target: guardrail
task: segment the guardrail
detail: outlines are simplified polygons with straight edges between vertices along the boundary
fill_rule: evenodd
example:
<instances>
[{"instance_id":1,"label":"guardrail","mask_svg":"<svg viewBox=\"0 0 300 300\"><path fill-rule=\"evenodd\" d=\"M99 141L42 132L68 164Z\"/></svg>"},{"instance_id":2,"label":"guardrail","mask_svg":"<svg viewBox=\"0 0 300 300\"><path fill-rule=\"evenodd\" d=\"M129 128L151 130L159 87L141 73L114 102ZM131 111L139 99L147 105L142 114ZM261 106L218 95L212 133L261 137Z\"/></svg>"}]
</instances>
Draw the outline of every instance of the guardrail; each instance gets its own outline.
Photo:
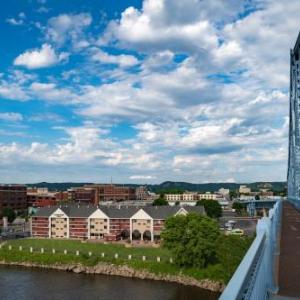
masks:
<instances>
[{"instance_id":1,"label":"guardrail","mask_svg":"<svg viewBox=\"0 0 300 300\"><path fill-rule=\"evenodd\" d=\"M219 299L220 300L248 300L253 299L260 300L267 299L268 295L276 292L278 289L276 276L277 272L276 264L278 255L279 255L278 238L280 228L282 209L282 201L278 201L275 205L274 208L269 211L269 217L265 217L258 221L256 232L257 230L257 235L242 261L230 281Z\"/></svg>"}]
</instances>

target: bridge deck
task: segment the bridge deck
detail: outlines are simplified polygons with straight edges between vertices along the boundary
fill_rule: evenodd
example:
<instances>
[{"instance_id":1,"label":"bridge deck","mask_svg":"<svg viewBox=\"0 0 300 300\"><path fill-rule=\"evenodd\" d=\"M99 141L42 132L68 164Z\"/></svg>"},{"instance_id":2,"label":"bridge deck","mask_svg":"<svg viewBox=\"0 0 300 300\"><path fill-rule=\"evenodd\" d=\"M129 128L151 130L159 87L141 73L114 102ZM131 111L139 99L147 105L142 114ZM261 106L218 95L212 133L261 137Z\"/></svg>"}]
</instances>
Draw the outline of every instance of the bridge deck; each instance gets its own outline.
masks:
<instances>
[{"instance_id":1,"label":"bridge deck","mask_svg":"<svg viewBox=\"0 0 300 300\"><path fill-rule=\"evenodd\" d=\"M291 204L286 201L283 204L282 226L281 233L280 249L279 268L279 295L284 296L293 297L297 297L299 300L300 294L300 212Z\"/></svg>"}]
</instances>

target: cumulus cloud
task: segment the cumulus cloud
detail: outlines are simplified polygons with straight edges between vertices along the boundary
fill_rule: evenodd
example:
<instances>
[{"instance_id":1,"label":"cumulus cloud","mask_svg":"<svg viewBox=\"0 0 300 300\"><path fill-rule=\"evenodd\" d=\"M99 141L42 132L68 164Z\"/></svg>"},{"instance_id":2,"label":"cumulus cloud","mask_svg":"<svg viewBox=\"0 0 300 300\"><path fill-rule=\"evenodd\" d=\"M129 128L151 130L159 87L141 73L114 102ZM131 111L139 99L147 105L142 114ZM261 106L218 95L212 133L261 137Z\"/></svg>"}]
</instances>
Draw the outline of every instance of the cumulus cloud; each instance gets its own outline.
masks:
<instances>
[{"instance_id":1,"label":"cumulus cloud","mask_svg":"<svg viewBox=\"0 0 300 300\"><path fill-rule=\"evenodd\" d=\"M284 180L286 175L288 113L289 50L296 39L299 21L298 13L299 3L295 0L284 3L278 0L258 1L248 1L144 0L141 10L130 6L124 10L119 19L111 20L101 36L95 37L93 32L85 31L93 24L90 14L65 14L49 19L45 30L46 40L57 48L71 45L71 50L85 56L84 62L77 68L65 70L61 78L27 78L25 74L3 75L0 79L0 97L19 100L36 99L71 106L75 115L90 121L91 126L61 128L66 135L66 139L55 144L1 145L2 157L21 149L20 159L27 162L31 154L39 163L46 162L49 166L60 164L75 165L79 162L107 169L108 174L114 171L125 180L133 173L131 180L148 179L142 176L153 176L153 180L225 181L234 179L238 181L259 180ZM100 129L94 124L104 124L108 127L113 123L133 127L135 135L127 139L114 137ZM55 63L59 63L59 55L52 49Z\"/></svg>"},{"instance_id":2,"label":"cumulus cloud","mask_svg":"<svg viewBox=\"0 0 300 300\"><path fill-rule=\"evenodd\" d=\"M55 53L55 51L50 44L43 44L41 48L42 49L39 49L29 50L19 55L14 61L14 65L19 66L23 66L29 69L35 69L47 67L54 65L58 63L67 59L69 55L65 52L60 53L59 55Z\"/></svg>"},{"instance_id":3,"label":"cumulus cloud","mask_svg":"<svg viewBox=\"0 0 300 300\"><path fill-rule=\"evenodd\" d=\"M85 27L86 29L92 22L92 16L88 13L80 13L78 14L62 14L55 17L50 18L47 25L46 32L46 38L50 41L55 43L59 45L63 45L66 41L70 41L73 43L80 42L82 38Z\"/></svg>"},{"instance_id":4,"label":"cumulus cloud","mask_svg":"<svg viewBox=\"0 0 300 300\"><path fill-rule=\"evenodd\" d=\"M0 120L16 122L17 121L21 121L23 120L23 116L19 113L9 112L5 112L1 113L0 111Z\"/></svg>"},{"instance_id":5,"label":"cumulus cloud","mask_svg":"<svg viewBox=\"0 0 300 300\"><path fill-rule=\"evenodd\" d=\"M111 55L99 49L95 51L94 52L91 58L93 61L100 62L104 64L115 64L120 66L121 67L131 67L136 65L140 63L139 62L137 58L131 55L119 54L121 55Z\"/></svg>"}]
</instances>

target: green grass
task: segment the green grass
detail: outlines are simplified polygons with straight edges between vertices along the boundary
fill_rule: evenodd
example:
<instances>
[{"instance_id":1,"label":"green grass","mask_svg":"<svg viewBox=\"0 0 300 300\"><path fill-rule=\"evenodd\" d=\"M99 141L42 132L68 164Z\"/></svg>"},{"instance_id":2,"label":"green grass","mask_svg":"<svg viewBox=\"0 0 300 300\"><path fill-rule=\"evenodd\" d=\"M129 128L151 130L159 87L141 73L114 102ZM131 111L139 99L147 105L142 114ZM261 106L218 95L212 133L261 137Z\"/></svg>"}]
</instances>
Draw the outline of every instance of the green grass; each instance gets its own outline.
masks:
<instances>
[{"instance_id":1,"label":"green grass","mask_svg":"<svg viewBox=\"0 0 300 300\"><path fill-rule=\"evenodd\" d=\"M5 246L11 245L13 248L17 249L21 246L29 251L29 247L33 247L34 251L40 251L41 248L44 248L44 251L51 253L53 248L58 253L63 253L64 250L67 250L71 255L71 253L75 254L77 249L81 253L88 254L88 252L92 252L93 256L97 256L101 257L102 252L107 256L113 257L117 253L120 258L128 258L128 255L132 255L132 259L142 259L142 256L146 256L148 259L155 260L159 256L163 260L167 260L171 257L171 253L167 249L163 248L132 247L128 248L123 245L113 244L87 243L82 243L81 241L69 240L40 239L32 239L23 239L8 241Z\"/></svg>"},{"instance_id":2,"label":"green grass","mask_svg":"<svg viewBox=\"0 0 300 300\"><path fill-rule=\"evenodd\" d=\"M4 260L7 262L26 262L50 265L55 265L72 264L76 263L88 266L93 266L100 262L112 263L117 265L121 265L125 264L135 269L148 271L155 274L185 275L199 280L204 279L210 279L218 281L224 281L220 265L209 266L205 269L189 268L181 268L176 265L169 262L171 255L167 249L161 248L126 248L122 245L110 244L102 244L82 243L79 241L64 240L30 239L20 239L7 242L0 250L0 260ZM76 257L76 250L80 250L80 255ZM128 260L128 254L132 254L132 260ZM157 256L161 257L161 262L156 261ZM116 252L119 256L118 260L114 258ZM34 252L30 254L30 247L33 247ZM43 247L45 252L43 255L40 251ZM142 261L142 256L146 256L146 261ZM63 254L64 249L68 251L67 255ZM23 251L19 251L19 246L23 247ZM103 251L105 253L105 257L100 256ZM92 252L92 256L87 255L89 251ZM53 247L57 252L52 254ZM13 247L9 251L9 245Z\"/></svg>"}]
</instances>

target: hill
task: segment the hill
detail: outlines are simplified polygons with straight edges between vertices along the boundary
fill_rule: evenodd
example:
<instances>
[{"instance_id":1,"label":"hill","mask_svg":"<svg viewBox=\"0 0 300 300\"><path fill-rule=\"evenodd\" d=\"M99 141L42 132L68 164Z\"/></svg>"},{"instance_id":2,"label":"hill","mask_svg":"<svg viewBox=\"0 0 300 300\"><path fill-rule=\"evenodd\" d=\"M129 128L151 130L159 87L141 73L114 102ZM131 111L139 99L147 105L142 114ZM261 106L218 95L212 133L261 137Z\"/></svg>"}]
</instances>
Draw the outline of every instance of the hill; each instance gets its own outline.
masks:
<instances>
[{"instance_id":1,"label":"hill","mask_svg":"<svg viewBox=\"0 0 300 300\"><path fill-rule=\"evenodd\" d=\"M286 182L264 182L242 183L199 183L199 184L184 182L179 182L167 181L160 184L147 185L150 191L154 192L158 192L171 190L182 191L193 191L204 192L208 191L212 192L217 191L221 188L227 188L231 190L238 190L239 186L243 184L249 186L251 190L256 191L263 187L269 188L270 190L277 191L282 191L286 189ZM51 191L56 190L61 191L66 190L72 187L79 187L89 183L76 183L72 182L56 183L41 182L39 183L31 184L27 184L27 186L34 187L47 187ZM135 184L123 184L126 186L137 187L141 185Z\"/></svg>"}]
</instances>

